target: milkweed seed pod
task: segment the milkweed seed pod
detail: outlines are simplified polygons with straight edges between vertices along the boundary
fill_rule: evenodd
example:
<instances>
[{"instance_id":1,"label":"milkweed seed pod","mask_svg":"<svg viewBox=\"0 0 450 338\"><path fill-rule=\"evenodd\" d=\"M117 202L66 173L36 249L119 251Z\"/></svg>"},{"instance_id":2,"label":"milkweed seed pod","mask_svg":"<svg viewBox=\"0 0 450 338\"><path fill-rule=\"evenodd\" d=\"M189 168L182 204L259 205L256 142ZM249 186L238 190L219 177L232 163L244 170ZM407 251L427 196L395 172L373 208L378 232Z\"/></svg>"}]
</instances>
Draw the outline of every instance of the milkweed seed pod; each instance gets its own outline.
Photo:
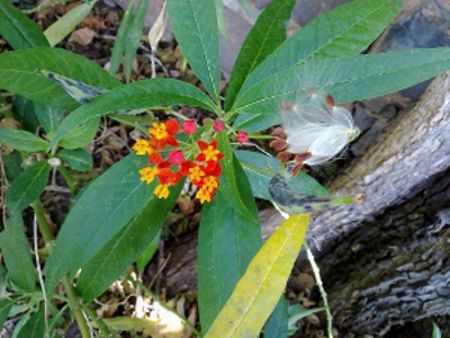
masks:
<instances>
[{"instance_id":1,"label":"milkweed seed pod","mask_svg":"<svg viewBox=\"0 0 450 338\"><path fill-rule=\"evenodd\" d=\"M310 153L313 155L303 162L311 166L326 162L338 154L348 143L352 141L359 135L360 131L358 127L354 125L354 122L350 112L346 109L341 107L335 106L334 101L330 95L325 95L325 101L329 105L322 107L313 104L293 105L293 109L282 111L284 121L283 127L287 135L287 151L294 154Z\"/></svg>"}]
</instances>

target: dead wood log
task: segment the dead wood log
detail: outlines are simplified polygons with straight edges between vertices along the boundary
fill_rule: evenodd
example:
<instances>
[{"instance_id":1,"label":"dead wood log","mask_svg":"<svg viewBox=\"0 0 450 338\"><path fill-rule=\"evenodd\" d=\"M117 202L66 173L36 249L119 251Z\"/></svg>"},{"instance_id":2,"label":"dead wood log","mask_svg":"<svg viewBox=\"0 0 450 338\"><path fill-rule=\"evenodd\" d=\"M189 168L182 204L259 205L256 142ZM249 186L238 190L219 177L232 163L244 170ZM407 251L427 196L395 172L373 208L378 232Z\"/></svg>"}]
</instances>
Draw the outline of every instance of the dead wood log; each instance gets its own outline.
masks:
<instances>
[{"instance_id":1,"label":"dead wood log","mask_svg":"<svg viewBox=\"0 0 450 338\"><path fill-rule=\"evenodd\" d=\"M445 246L450 240L450 231L444 227L448 222L446 207L450 200L448 171L450 164L450 79L448 74L442 74L435 79L417 105L382 137L364 156L359 159L328 188L336 195L353 195L364 192L367 196L367 203L330 209L315 215L308 231L308 240L312 247L321 270L337 327L359 334L387 332L393 325L450 312L443 305L449 294L450 261ZM165 270L164 281L169 295L196 290L196 238L183 238L183 247L176 246L170 251L172 255ZM271 208L260 213L264 237L270 235L283 219ZM308 269L304 257L300 255L297 264L297 269Z\"/></svg>"}]
</instances>

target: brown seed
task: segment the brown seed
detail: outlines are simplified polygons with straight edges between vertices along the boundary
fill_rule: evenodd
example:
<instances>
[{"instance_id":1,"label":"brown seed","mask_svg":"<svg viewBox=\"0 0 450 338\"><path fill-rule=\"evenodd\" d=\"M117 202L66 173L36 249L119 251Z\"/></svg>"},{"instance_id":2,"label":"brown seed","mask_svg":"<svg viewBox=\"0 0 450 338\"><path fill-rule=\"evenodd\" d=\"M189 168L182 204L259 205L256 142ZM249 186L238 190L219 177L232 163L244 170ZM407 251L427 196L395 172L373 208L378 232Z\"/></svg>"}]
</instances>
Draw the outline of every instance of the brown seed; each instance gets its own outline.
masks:
<instances>
[{"instance_id":1,"label":"brown seed","mask_svg":"<svg viewBox=\"0 0 450 338\"><path fill-rule=\"evenodd\" d=\"M281 139L276 139L272 141L271 141L269 145L272 149L273 148L278 151L281 151L287 148L287 142L285 140Z\"/></svg>"},{"instance_id":2,"label":"brown seed","mask_svg":"<svg viewBox=\"0 0 450 338\"><path fill-rule=\"evenodd\" d=\"M283 139L286 139L287 137L287 135L283 128L279 127L277 127L272 131L271 136L276 137Z\"/></svg>"},{"instance_id":3,"label":"brown seed","mask_svg":"<svg viewBox=\"0 0 450 338\"><path fill-rule=\"evenodd\" d=\"M282 102L280 105L280 109L283 110L285 110L290 111L294 109L294 106L289 102Z\"/></svg>"},{"instance_id":4,"label":"brown seed","mask_svg":"<svg viewBox=\"0 0 450 338\"><path fill-rule=\"evenodd\" d=\"M314 155L310 152L303 152L305 153L296 154L294 159L296 163L302 163L307 160L311 158Z\"/></svg>"},{"instance_id":5,"label":"brown seed","mask_svg":"<svg viewBox=\"0 0 450 338\"><path fill-rule=\"evenodd\" d=\"M283 162L289 162L291 159L293 155L293 154L286 151L282 151L284 152L280 152L277 156L277 158L281 160Z\"/></svg>"},{"instance_id":6,"label":"brown seed","mask_svg":"<svg viewBox=\"0 0 450 338\"><path fill-rule=\"evenodd\" d=\"M304 165L303 163L299 163L293 167L292 172L291 172L293 177L296 177L303 167Z\"/></svg>"},{"instance_id":7,"label":"brown seed","mask_svg":"<svg viewBox=\"0 0 450 338\"><path fill-rule=\"evenodd\" d=\"M325 100L328 105L332 108L334 108L336 105L333 97L329 94L328 94L326 95L325 96Z\"/></svg>"}]
</instances>

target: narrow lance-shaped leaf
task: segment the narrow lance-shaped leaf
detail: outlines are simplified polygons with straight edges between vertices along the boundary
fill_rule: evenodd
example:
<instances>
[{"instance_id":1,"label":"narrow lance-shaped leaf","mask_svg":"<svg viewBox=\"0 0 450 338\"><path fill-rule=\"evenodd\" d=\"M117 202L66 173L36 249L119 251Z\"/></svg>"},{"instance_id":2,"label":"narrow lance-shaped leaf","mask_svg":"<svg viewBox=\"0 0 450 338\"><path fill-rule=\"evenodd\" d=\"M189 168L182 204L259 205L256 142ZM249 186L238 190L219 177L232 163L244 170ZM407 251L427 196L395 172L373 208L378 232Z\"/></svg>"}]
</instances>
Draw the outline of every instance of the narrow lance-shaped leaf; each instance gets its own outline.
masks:
<instances>
[{"instance_id":1,"label":"narrow lance-shaped leaf","mask_svg":"<svg viewBox=\"0 0 450 338\"><path fill-rule=\"evenodd\" d=\"M25 49L40 46L49 46L46 38L39 27L34 21L30 19L21 11L17 8L13 6L9 0L0 0L0 35L16 50Z\"/></svg>"},{"instance_id":2,"label":"narrow lance-shaped leaf","mask_svg":"<svg viewBox=\"0 0 450 338\"><path fill-rule=\"evenodd\" d=\"M41 73L43 69L73 79L84 82L89 85L106 89L110 89L122 85L122 83L110 75L98 65L84 57L61 49L46 47L38 47L21 51L0 54L0 88L8 90L14 93L22 95L32 100L52 106L70 110L75 108L80 105L75 101L57 84Z\"/></svg>"},{"instance_id":3,"label":"narrow lance-shaped leaf","mask_svg":"<svg viewBox=\"0 0 450 338\"><path fill-rule=\"evenodd\" d=\"M132 68L132 64L135 57L142 33L145 18L147 11L149 0L139 0L139 3L136 9L136 12L128 28L127 33L127 38L125 41L126 46L125 51L126 80L128 84L130 80Z\"/></svg>"},{"instance_id":4,"label":"narrow lance-shaped leaf","mask_svg":"<svg viewBox=\"0 0 450 338\"><path fill-rule=\"evenodd\" d=\"M90 259L96 255L143 207L147 203L148 197L151 192L146 184L140 180L140 175L138 170L147 165L147 159L131 154L110 168L93 182L82 194L75 203L67 216L59 233L53 251L46 264L44 271L46 278L46 291L52 292L60 278L69 271L74 274ZM74 255L73 252L79 252L79 255ZM107 189L108 194L104 194Z\"/></svg>"},{"instance_id":5,"label":"narrow lance-shaped leaf","mask_svg":"<svg viewBox=\"0 0 450 338\"><path fill-rule=\"evenodd\" d=\"M12 211L19 212L23 210L38 198L44 190L47 183L48 177L51 167L45 160L41 162L38 162L25 169L14 181L7 193L7 202L8 208Z\"/></svg>"},{"instance_id":6,"label":"narrow lance-shaped leaf","mask_svg":"<svg viewBox=\"0 0 450 338\"><path fill-rule=\"evenodd\" d=\"M51 146L55 146L65 135L73 130L79 125L87 122L92 119L98 118L102 115L114 111L140 109L151 107L163 106L180 105L195 106L210 110L214 110L214 106L209 98L197 88L187 83L178 80L170 79L150 79L131 83L105 93L94 100L80 107L65 118L55 133L51 142Z\"/></svg>"},{"instance_id":7,"label":"narrow lance-shaped leaf","mask_svg":"<svg viewBox=\"0 0 450 338\"><path fill-rule=\"evenodd\" d=\"M295 4L295 0L276 0L269 5L266 9L259 17L246 39L242 47L233 69L227 89L225 104L225 111L228 111L232 106L245 81L256 67L282 43L286 40L286 31L291 15L292 10Z\"/></svg>"},{"instance_id":8,"label":"narrow lance-shaped leaf","mask_svg":"<svg viewBox=\"0 0 450 338\"><path fill-rule=\"evenodd\" d=\"M36 289L36 284L37 276L35 271L33 262L30 255L30 248L25 234L23 220L20 212L10 212L9 218L6 221L6 229L0 233L0 249L2 253L5 264L8 270L9 279L11 280L14 286L23 291L33 293Z\"/></svg>"},{"instance_id":9,"label":"narrow lance-shaped leaf","mask_svg":"<svg viewBox=\"0 0 450 338\"><path fill-rule=\"evenodd\" d=\"M156 179L152 184L146 186L147 193L146 202L126 226L120 231L107 243L100 247L98 252L82 266L82 271L77 282L77 289L84 300L89 302L105 291L144 251L152 240L158 235L165 220L168 214L173 207L183 185L183 181L176 187L171 187L168 199L159 199L152 192L159 183Z\"/></svg>"},{"instance_id":10,"label":"narrow lance-shaped leaf","mask_svg":"<svg viewBox=\"0 0 450 338\"><path fill-rule=\"evenodd\" d=\"M50 143L43 139L29 132L21 130L15 130L7 128L0 128L0 141L11 147L15 149L24 151L29 152L42 152L46 150Z\"/></svg>"},{"instance_id":11,"label":"narrow lance-shaped leaf","mask_svg":"<svg viewBox=\"0 0 450 338\"><path fill-rule=\"evenodd\" d=\"M384 29L394 18L403 3L399 0L356 0L338 7L320 16L302 28L284 43L273 53L262 62L247 79L238 97L255 85L275 74L299 65L309 59L320 60L358 54L368 47L381 33Z\"/></svg>"},{"instance_id":12,"label":"narrow lance-shaped leaf","mask_svg":"<svg viewBox=\"0 0 450 338\"><path fill-rule=\"evenodd\" d=\"M123 56L125 52L126 45L127 33L133 17L134 4L134 0L131 0L129 3L127 8L124 14L117 33L112 54L111 56L109 72L111 75L115 75L118 70Z\"/></svg>"},{"instance_id":13,"label":"narrow lance-shaped leaf","mask_svg":"<svg viewBox=\"0 0 450 338\"><path fill-rule=\"evenodd\" d=\"M238 190L239 185L237 182L240 178L241 175L245 175L239 163L235 157L232 150L228 137L226 133L221 133L217 136L218 144L218 148L226 157L222 160L223 172L220 178L220 187L219 191L227 201L242 217L246 218L250 221L254 221L256 219L249 210L248 205L244 203L242 193Z\"/></svg>"},{"instance_id":14,"label":"narrow lance-shaped leaf","mask_svg":"<svg viewBox=\"0 0 450 338\"><path fill-rule=\"evenodd\" d=\"M281 117L279 105L283 102L300 103L308 99L307 88L314 88L320 93L331 94L337 103L346 102L374 97L401 90L450 69L450 48L435 48L429 49L404 50L386 53L354 56L318 61L312 61L272 76L266 81L255 86L245 93L236 103L237 110L243 114L253 119L239 125L239 128L255 131L252 125L263 120L265 127L281 123ZM266 117L259 117L263 114L271 115ZM260 122L257 126L262 127Z\"/></svg>"},{"instance_id":15,"label":"narrow lance-shaped leaf","mask_svg":"<svg viewBox=\"0 0 450 338\"><path fill-rule=\"evenodd\" d=\"M222 337L258 337L259 333L265 322L276 305L284 289L291 270L305 237L310 215L305 214L292 216L282 224L280 228L276 230L255 256L248 267L244 275L240 280L231 296L205 336L205 338Z\"/></svg>"},{"instance_id":16,"label":"narrow lance-shaped leaf","mask_svg":"<svg viewBox=\"0 0 450 338\"><path fill-rule=\"evenodd\" d=\"M171 25L178 43L180 44L183 55L186 57L190 65L199 79L216 102L218 102L219 96L219 53L218 30L215 6L215 2L210 0L167 0L167 6Z\"/></svg>"},{"instance_id":17,"label":"narrow lance-shaped leaf","mask_svg":"<svg viewBox=\"0 0 450 338\"><path fill-rule=\"evenodd\" d=\"M71 33L74 28L81 23L81 22L90 12L93 6L96 1L91 2L86 2L82 3L78 6L72 9L47 28L44 33L47 38L50 45L54 46L63 40L67 36Z\"/></svg>"},{"instance_id":18,"label":"narrow lance-shaped leaf","mask_svg":"<svg viewBox=\"0 0 450 338\"><path fill-rule=\"evenodd\" d=\"M226 197L220 190L216 192L214 199L203 207L200 223L198 257L198 293L199 311L203 331L208 329L232 293L238 281L244 273L251 260L262 245L261 232L258 217L258 212L245 174L237 164L235 170L237 180L236 187L242 195L242 199L254 220L250 220L239 213L230 202L230 198Z\"/></svg>"}]
</instances>

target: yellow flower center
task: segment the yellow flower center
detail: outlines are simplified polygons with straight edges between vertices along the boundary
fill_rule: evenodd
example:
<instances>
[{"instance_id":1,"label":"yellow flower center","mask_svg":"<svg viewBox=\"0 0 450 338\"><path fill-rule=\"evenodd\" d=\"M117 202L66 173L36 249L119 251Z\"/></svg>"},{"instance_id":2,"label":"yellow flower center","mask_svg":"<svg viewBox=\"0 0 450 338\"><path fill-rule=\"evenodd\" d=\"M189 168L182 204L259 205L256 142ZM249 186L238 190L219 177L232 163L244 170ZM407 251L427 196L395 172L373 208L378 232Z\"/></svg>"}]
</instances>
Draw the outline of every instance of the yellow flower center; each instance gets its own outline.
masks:
<instances>
[{"instance_id":1,"label":"yellow flower center","mask_svg":"<svg viewBox=\"0 0 450 338\"><path fill-rule=\"evenodd\" d=\"M200 181L202 176L206 175L205 174L198 165L194 167L189 169L189 178L193 181Z\"/></svg>"},{"instance_id":2,"label":"yellow flower center","mask_svg":"<svg viewBox=\"0 0 450 338\"><path fill-rule=\"evenodd\" d=\"M204 182L202 189L204 189L210 192L212 192L216 189L217 189L219 185L217 179L213 176L209 176L205 178L203 182Z\"/></svg>"},{"instance_id":3,"label":"yellow flower center","mask_svg":"<svg viewBox=\"0 0 450 338\"><path fill-rule=\"evenodd\" d=\"M163 198L165 199L169 196L169 192L168 185L164 184L160 184L155 188L154 193L158 198Z\"/></svg>"},{"instance_id":4,"label":"yellow flower center","mask_svg":"<svg viewBox=\"0 0 450 338\"><path fill-rule=\"evenodd\" d=\"M160 170L156 167L154 168L149 167L139 170L140 175L141 173L141 181L146 181L147 184L151 183L154 179L155 175L159 173Z\"/></svg>"},{"instance_id":5,"label":"yellow flower center","mask_svg":"<svg viewBox=\"0 0 450 338\"><path fill-rule=\"evenodd\" d=\"M199 199L202 204L206 201L211 201L211 194L207 191L204 189L200 189L196 194L196 198Z\"/></svg>"},{"instance_id":6,"label":"yellow flower center","mask_svg":"<svg viewBox=\"0 0 450 338\"><path fill-rule=\"evenodd\" d=\"M150 133L158 140L161 140L167 138L169 135L166 129L166 125L164 123L160 124L159 124L155 122L153 124L153 128L150 129Z\"/></svg>"},{"instance_id":7,"label":"yellow flower center","mask_svg":"<svg viewBox=\"0 0 450 338\"><path fill-rule=\"evenodd\" d=\"M133 146L133 150L135 150L138 156L139 155L145 155L146 153L151 154L153 151L154 150L150 145L148 141L141 139L137 139L135 145Z\"/></svg>"},{"instance_id":8,"label":"yellow flower center","mask_svg":"<svg viewBox=\"0 0 450 338\"><path fill-rule=\"evenodd\" d=\"M214 149L214 147L210 145L204 151L203 149L203 153L205 156L206 161L217 161L217 156L220 152L218 151L220 150Z\"/></svg>"}]
</instances>

